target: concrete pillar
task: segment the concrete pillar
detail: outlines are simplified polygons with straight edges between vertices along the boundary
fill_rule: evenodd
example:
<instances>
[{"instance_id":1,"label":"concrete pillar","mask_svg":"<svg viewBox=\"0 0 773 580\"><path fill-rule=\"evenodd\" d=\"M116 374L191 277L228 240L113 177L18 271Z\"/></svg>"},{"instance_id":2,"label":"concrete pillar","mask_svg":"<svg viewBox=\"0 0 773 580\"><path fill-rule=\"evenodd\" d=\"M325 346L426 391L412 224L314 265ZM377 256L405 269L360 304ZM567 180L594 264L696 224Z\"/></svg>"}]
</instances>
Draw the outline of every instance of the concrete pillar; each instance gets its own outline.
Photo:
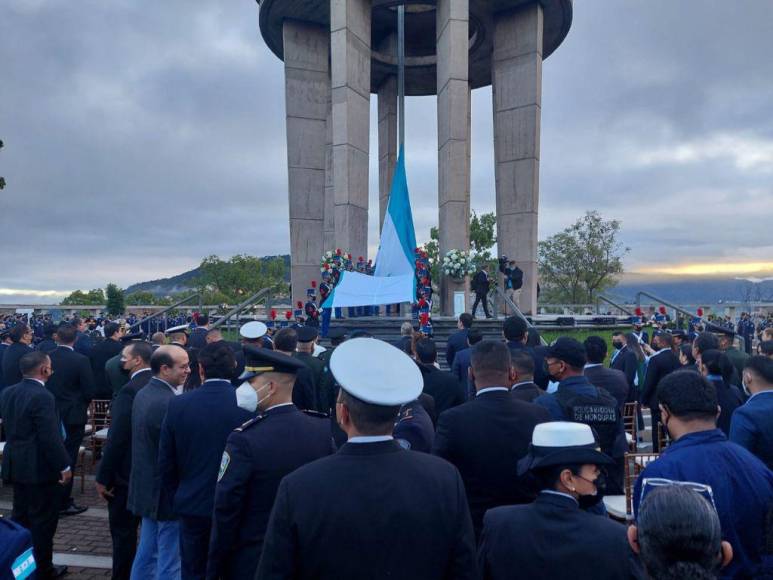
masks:
<instances>
[{"instance_id":1,"label":"concrete pillar","mask_svg":"<svg viewBox=\"0 0 773 580\"><path fill-rule=\"evenodd\" d=\"M392 181L397 160L397 81L395 76L389 76L379 88L378 93L378 131L379 153L379 227L382 228L387 208Z\"/></svg>"},{"instance_id":2,"label":"concrete pillar","mask_svg":"<svg viewBox=\"0 0 773 580\"><path fill-rule=\"evenodd\" d=\"M370 70L371 5L369 0L331 0L330 40L331 58L333 175L336 246L356 256L367 256L369 121L369 106L371 77Z\"/></svg>"},{"instance_id":3,"label":"concrete pillar","mask_svg":"<svg viewBox=\"0 0 773 580\"><path fill-rule=\"evenodd\" d=\"M323 230L323 245L325 251L336 249L335 221L335 203L333 169L332 120L332 99L330 93L328 99L326 125L325 168L325 187L324 191Z\"/></svg>"},{"instance_id":4,"label":"concrete pillar","mask_svg":"<svg viewBox=\"0 0 773 580\"><path fill-rule=\"evenodd\" d=\"M524 313L537 314L537 260L540 130L542 71L543 14L541 4L535 3L496 17L493 42L492 79L494 125L495 167L498 253L514 260L524 273L524 283L518 306Z\"/></svg>"},{"instance_id":5,"label":"concrete pillar","mask_svg":"<svg viewBox=\"0 0 773 580\"><path fill-rule=\"evenodd\" d=\"M437 0L437 76L439 216L439 249L441 258L450 249L469 250L470 190L470 90L468 78L468 45L469 11L468 0ZM443 276L440 281L441 312L446 315L453 315L453 297L455 291L468 291L467 281L457 281Z\"/></svg>"},{"instance_id":6,"label":"concrete pillar","mask_svg":"<svg viewBox=\"0 0 773 580\"><path fill-rule=\"evenodd\" d=\"M319 278L319 265L323 250L323 222L325 179L325 155L326 125L330 86L328 58L328 34L323 27L285 19L283 28L285 75L286 119L291 257L291 277L293 304L299 300L304 300L311 281Z\"/></svg>"}]
</instances>

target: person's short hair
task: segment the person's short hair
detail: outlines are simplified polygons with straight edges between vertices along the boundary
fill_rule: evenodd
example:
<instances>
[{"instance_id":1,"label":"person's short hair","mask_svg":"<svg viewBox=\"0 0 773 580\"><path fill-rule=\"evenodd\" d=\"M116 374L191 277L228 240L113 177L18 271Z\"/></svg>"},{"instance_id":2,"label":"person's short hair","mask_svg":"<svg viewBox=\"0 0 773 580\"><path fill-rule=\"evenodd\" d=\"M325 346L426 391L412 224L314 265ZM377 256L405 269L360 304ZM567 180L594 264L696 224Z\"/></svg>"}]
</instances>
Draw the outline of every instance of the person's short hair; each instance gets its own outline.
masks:
<instances>
[{"instance_id":1,"label":"person's short hair","mask_svg":"<svg viewBox=\"0 0 773 580\"><path fill-rule=\"evenodd\" d=\"M659 332L656 336L658 337L662 345L666 347L670 348L673 342L673 334L666 332Z\"/></svg>"},{"instance_id":2,"label":"person's short hair","mask_svg":"<svg viewBox=\"0 0 773 580\"><path fill-rule=\"evenodd\" d=\"M342 389L341 390L340 396L342 402L348 407L352 423L357 429L361 433L365 435L370 434L381 434L390 431L400 410L400 405L394 406L389 406L377 405L365 402Z\"/></svg>"},{"instance_id":3,"label":"person's short hair","mask_svg":"<svg viewBox=\"0 0 773 580\"><path fill-rule=\"evenodd\" d=\"M472 327L474 319L472 315L465 312L460 315L458 320L462 324L463 328L468 329Z\"/></svg>"},{"instance_id":4,"label":"person's short hair","mask_svg":"<svg viewBox=\"0 0 773 580\"><path fill-rule=\"evenodd\" d=\"M727 382L732 379L734 372L734 367L728 356L723 352L715 349L711 349L701 353L701 360L702 364L707 370L709 374L722 376L723 380Z\"/></svg>"},{"instance_id":5,"label":"person's short hair","mask_svg":"<svg viewBox=\"0 0 773 580\"><path fill-rule=\"evenodd\" d=\"M718 398L715 385L698 373L687 370L678 370L670 373L661 379L657 386L657 400L673 415L683 420L706 419L715 419L718 411Z\"/></svg>"},{"instance_id":6,"label":"person's short hair","mask_svg":"<svg viewBox=\"0 0 773 580\"><path fill-rule=\"evenodd\" d=\"M527 337L526 346L531 347L541 346L541 337L538 330L532 326L527 329Z\"/></svg>"},{"instance_id":7,"label":"person's short hair","mask_svg":"<svg viewBox=\"0 0 773 580\"><path fill-rule=\"evenodd\" d=\"M77 329L83 323L82 319L78 317L74 317L69 323Z\"/></svg>"},{"instance_id":8,"label":"person's short hair","mask_svg":"<svg viewBox=\"0 0 773 580\"><path fill-rule=\"evenodd\" d=\"M49 323L45 325L43 330L43 334L45 338L52 338L55 333L56 333L57 329L56 325L51 323Z\"/></svg>"},{"instance_id":9,"label":"person's short hair","mask_svg":"<svg viewBox=\"0 0 773 580\"><path fill-rule=\"evenodd\" d=\"M770 385L773 385L773 359L762 355L754 355L747 359L744 364L743 369L751 372L758 377L764 382Z\"/></svg>"},{"instance_id":10,"label":"person's short hair","mask_svg":"<svg viewBox=\"0 0 773 580\"><path fill-rule=\"evenodd\" d=\"M773 356L773 340L768 340L760 343L760 350L761 354L768 357Z\"/></svg>"},{"instance_id":11,"label":"person's short hair","mask_svg":"<svg viewBox=\"0 0 773 580\"><path fill-rule=\"evenodd\" d=\"M70 345L74 343L77 337L77 326L69 324L61 324L57 330L57 338L59 343L67 345Z\"/></svg>"},{"instance_id":12,"label":"person's short hair","mask_svg":"<svg viewBox=\"0 0 773 580\"><path fill-rule=\"evenodd\" d=\"M209 315L207 314L201 314L198 316L198 320L197 325L200 326L204 326L208 324L209 322Z\"/></svg>"},{"instance_id":13,"label":"person's short hair","mask_svg":"<svg viewBox=\"0 0 773 580\"><path fill-rule=\"evenodd\" d=\"M404 322L403 322L401 326L400 331L401 336L412 336L413 332L413 327L411 322L406 321Z\"/></svg>"},{"instance_id":14,"label":"person's short hair","mask_svg":"<svg viewBox=\"0 0 773 580\"><path fill-rule=\"evenodd\" d=\"M165 337L164 333L159 331L159 332L154 333L151 337L152 344L161 345L165 344Z\"/></svg>"},{"instance_id":15,"label":"person's short hair","mask_svg":"<svg viewBox=\"0 0 773 580\"><path fill-rule=\"evenodd\" d=\"M42 351L32 351L23 355L19 360L19 369L23 377L28 377L34 375L43 363L44 364L49 358L48 354Z\"/></svg>"},{"instance_id":16,"label":"person's short hair","mask_svg":"<svg viewBox=\"0 0 773 580\"><path fill-rule=\"evenodd\" d=\"M132 356L140 358L144 363L149 364L153 353L153 348L149 343L142 341L135 341L127 345Z\"/></svg>"},{"instance_id":17,"label":"person's short hair","mask_svg":"<svg viewBox=\"0 0 773 580\"><path fill-rule=\"evenodd\" d=\"M434 340L428 338L424 338L417 341L415 345L415 352L420 362L426 364L433 364L437 359L437 348Z\"/></svg>"},{"instance_id":18,"label":"person's short hair","mask_svg":"<svg viewBox=\"0 0 773 580\"><path fill-rule=\"evenodd\" d=\"M603 363L607 353L607 344L605 340L598 336L588 336L583 343L585 349L586 357L588 363L595 364Z\"/></svg>"},{"instance_id":19,"label":"person's short hair","mask_svg":"<svg viewBox=\"0 0 773 580\"><path fill-rule=\"evenodd\" d=\"M549 346L546 356L562 361L575 370L583 368L587 361L584 347L580 342L573 338L569 337L560 337Z\"/></svg>"},{"instance_id":20,"label":"person's short hair","mask_svg":"<svg viewBox=\"0 0 773 580\"><path fill-rule=\"evenodd\" d=\"M207 331L206 336L207 338L212 337L216 337L220 336L222 339L222 332L220 328L212 328Z\"/></svg>"},{"instance_id":21,"label":"person's short hair","mask_svg":"<svg viewBox=\"0 0 773 580\"><path fill-rule=\"evenodd\" d=\"M524 350L519 350L511 353L511 366L517 371L519 375L524 375L533 376L535 369L535 363L532 355Z\"/></svg>"},{"instance_id":22,"label":"person's short hair","mask_svg":"<svg viewBox=\"0 0 773 580\"><path fill-rule=\"evenodd\" d=\"M237 363L232 349L225 342L215 342L207 345L198 352L198 363L203 367L205 375L207 379L224 379L229 380L233 378Z\"/></svg>"},{"instance_id":23,"label":"person's short hair","mask_svg":"<svg viewBox=\"0 0 773 580\"><path fill-rule=\"evenodd\" d=\"M293 352L297 349L298 337L297 332L291 328L283 328L275 335L273 340L275 349L279 351L288 352Z\"/></svg>"},{"instance_id":24,"label":"person's short hair","mask_svg":"<svg viewBox=\"0 0 773 580\"><path fill-rule=\"evenodd\" d=\"M685 356L687 360L689 365L693 365L697 362L693 356L692 349L692 345L688 343L683 343L679 348L681 354Z\"/></svg>"},{"instance_id":25,"label":"person's short hair","mask_svg":"<svg viewBox=\"0 0 773 580\"><path fill-rule=\"evenodd\" d=\"M537 492L544 490L554 490L560 478L561 473L568 468L574 476L579 476L583 465L573 464L566 464L539 468L529 473L525 478L525 483L531 483Z\"/></svg>"},{"instance_id":26,"label":"person's short hair","mask_svg":"<svg viewBox=\"0 0 773 580\"><path fill-rule=\"evenodd\" d=\"M150 360L152 375L158 375L161 371L162 366L173 367L175 363L173 358L169 351L165 351L164 348L160 348L153 352Z\"/></svg>"},{"instance_id":27,"label":"person's short hair","mask_svg":"<svg viewBox=\"0 0 773 580\"><path fill-rule=\"evenodd\" d=\"M19 343L28 331L29 333L30 328L27 324L23 323L19 323L11 329L8 335L13 343Z\"/></svg>"},{"instance_id":28,"label":"person's short hair","mask_svg":"<svg viewBox=\"0 0 773 580\"><path fill-rule=\"evenodd\" d=\"M109 322L104 325L104 335L107 339L111 337L120 330L120 325L114 322Z\"/></svg>"},{"instance_id":29,"label":"person's short hair","mask_svg":"<svg viewBox=\"0 0 773 580\"><path fill-rule=\"evenodd\" d=\"M503 322L503 334L508 341L522 341L528 330L528 326L524 320L517 316L510 316Z\"/></svg>"},{"instance_id":30,"label":"person's short hair","mask_svg":"<svg viewBox=\"0 0 773 580\"><path fill-rule=\"evenodd\" d=\"M469 329L467 336L467 341L471 347L483 340L483 335L481 331L477 329Z\"/></svg>"},{"instance_id":31,"label":"person's short hair","mask_svg":"<svg viewBox=\"0 0 773 580\"><path fill-rule=\"evenodd\" d=\"M511 363L511 355L508 347L500 341L484 340L472 347L471 356L471 365L476 375L499 374L509 374Z\"/></svg>"},{"instance_id":32,"label":"person's short hair","mask_svg":"<svg viewBox=\"0 0 773 580\"><path fill-rule=\"evenodd\" d=\"M721 528L717 511L702 495L686 486L672 485L657 487L645 497L639 509L636 523L640 557L649 577L655 580L708 579L716 578L721 565Z\"/></svg>"},{"instance_id":33,"label":"person's short hair","mask_svg":"<svg viewBox=\"0 0 773 580\"><path fill-rule=\"evenodd\" d=\"M704 351L719 349L719 341L716 335L710 332L702 332L698 334L693 342L693 345L701 355Z\"/></svg>"}]
</instances>

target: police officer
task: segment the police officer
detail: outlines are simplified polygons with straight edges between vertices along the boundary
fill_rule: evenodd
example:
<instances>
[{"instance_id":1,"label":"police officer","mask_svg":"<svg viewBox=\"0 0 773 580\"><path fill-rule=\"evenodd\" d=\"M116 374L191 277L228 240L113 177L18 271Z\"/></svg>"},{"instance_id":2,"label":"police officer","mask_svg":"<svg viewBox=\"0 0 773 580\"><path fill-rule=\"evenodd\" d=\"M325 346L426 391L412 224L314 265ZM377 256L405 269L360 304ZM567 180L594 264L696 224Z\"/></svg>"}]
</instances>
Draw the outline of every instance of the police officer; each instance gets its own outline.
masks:
<instances>
[{"instance_id":1,"label":"police officer","mask_svg":"<svg viewBox=\"0 0 773 580\"><path fill-rule=\"evenodd\" d=\"M253 578L261 553L265 531L278 486L282 477L309 462L335 452L329 422L325 416L311 411L301 412L292 402L292 393L297 371L305 366L300 360L247 345L245 370L240 378L245 381L237 390L237 402L245 410L250 412L261 411L259 416L243 425L230 434L222 457L215 495L214 515L207 573L209 579L234 579Z\"/></svg>"},{"instance_id":2,"label":"police officer","mask_svg":"<svg viewBox=\"0 0 773 580\"><path fill-rule=\"evenodd\" d=\"M422 389L423 381L417 366L406 354L385 342L371 338L352 338L336 348L331 358L331 370L341 387L336 406L337 419L350 439L337 453L307 465L286 476L280 483L268 528L256 579L293 578L300 580L339 580L400 578L404 580L464 579L477 577L473 531L462 480L457 470L448 462L428 454L405 451L392 437L394 423L401 405L417 399ZM368 361L370 372L362 373L362 361Z\"/></svg>"},{"instance_id":3,"label":"police officer","mask_svg":"<svg viewBox=\"0 0 773 580\"><path fill-rule=\"evenodd\" d=\"M393 431L393 437L404 448L427 453L431 452L435 434L434 426L430 415L418 399L402 405ZM431 399L430 395L422 395L427 397Z\"/></svg>"}]
</instances>

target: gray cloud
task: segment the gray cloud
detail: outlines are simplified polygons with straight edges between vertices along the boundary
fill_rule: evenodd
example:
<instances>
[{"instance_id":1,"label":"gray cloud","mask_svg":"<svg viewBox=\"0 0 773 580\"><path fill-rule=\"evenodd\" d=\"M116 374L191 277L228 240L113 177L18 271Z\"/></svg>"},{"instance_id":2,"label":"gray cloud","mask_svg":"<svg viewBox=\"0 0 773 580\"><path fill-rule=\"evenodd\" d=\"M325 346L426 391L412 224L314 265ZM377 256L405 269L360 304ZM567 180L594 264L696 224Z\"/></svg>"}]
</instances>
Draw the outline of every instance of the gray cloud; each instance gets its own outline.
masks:
<instances>
[{"instance_id":1,"label":"gray cloud","mask_svg":"<svg viewBox=\"0 0 773 580\"><path fill-rule=\"evenodd\" d=\"M0 172L9 182L0 199L3 240L0 253L0 287L36 290L87 288L113 281L123 284L173 274L193 266L205 255L286 253L288 246L282 64L266 48L257 30L257 6L252 2L114 1L6 0L0 8L0 91L0 130L7 147L0 154ZM576 3L573 28L563 46L544 63L540 236L551 235L591 208L623 221L623 242L632 248L628 268L695 261L770 260L769 224L773 209L773 81L768 62L773 43L769 30L770 6L754 0L669 2L583 0ZM407 123L407 166L418 239L423 242L437 219L436 116L434 98L409 99ZM472 207L480 212L494 210L491 89L479 89L473 93ZM373 251L378 243L376 135L372 122L371 205L370 242Z\"/></svg>"}]
</instances>

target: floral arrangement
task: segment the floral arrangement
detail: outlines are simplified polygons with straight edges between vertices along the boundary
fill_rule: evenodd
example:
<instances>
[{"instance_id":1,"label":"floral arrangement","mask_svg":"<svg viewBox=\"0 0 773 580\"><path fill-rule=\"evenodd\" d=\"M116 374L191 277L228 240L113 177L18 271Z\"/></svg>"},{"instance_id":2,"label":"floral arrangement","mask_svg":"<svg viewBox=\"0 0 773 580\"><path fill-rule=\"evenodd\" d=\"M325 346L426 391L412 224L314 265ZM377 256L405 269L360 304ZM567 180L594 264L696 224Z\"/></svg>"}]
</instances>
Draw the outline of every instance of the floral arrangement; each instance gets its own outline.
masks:
<instances>
[{"instance_id":1,"label":"floral arrangement","mask_svg":"<svg viewBox=\"0 0 773 580\"><path fill-rule=\"evenodd\" d=\"M475 274L476 268L474 263L468 252L452 249L445 254L442 261L441 270L444 275L461 280L467 275Z\"/></svg>"},{"instance_id":2,"label":"floral arrangement","mask_svg":"<svg viewBox=\"0 0 773 580\"><path fill-rule=\"evenodd\" d=\"M340 249L333 251L327 251L322 257L320 265L320 272L330 272L334 270L350 269L347 267L352 264L352 257L350 253L345 252Z\"/></svg>"}]
</instances>

